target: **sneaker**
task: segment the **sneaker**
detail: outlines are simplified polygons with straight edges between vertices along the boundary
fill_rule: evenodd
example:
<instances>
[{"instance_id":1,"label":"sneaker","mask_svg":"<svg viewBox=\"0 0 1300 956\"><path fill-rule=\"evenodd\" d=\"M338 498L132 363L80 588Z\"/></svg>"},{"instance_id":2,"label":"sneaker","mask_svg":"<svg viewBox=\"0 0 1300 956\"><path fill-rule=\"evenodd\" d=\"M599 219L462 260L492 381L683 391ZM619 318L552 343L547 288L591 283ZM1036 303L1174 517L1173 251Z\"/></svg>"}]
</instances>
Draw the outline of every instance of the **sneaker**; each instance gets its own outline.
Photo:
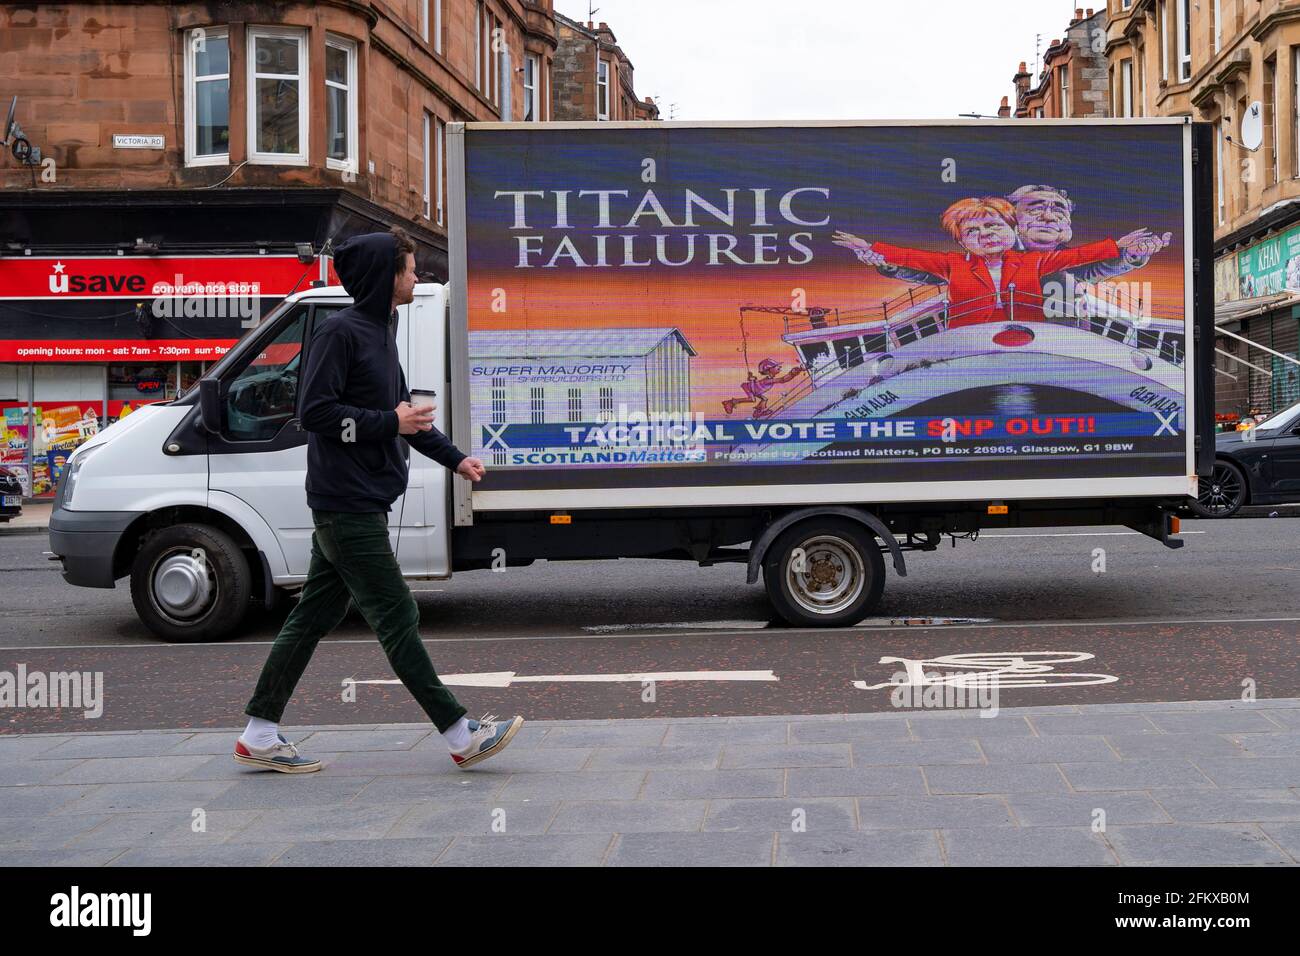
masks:
<instances>
[{"instance_id":1,"label":"sneaker","mask_svg":"<svg viewBox=\"0 0 1300 956\"><path fill-rule=\"evenodd\" d=\"M263 769L287 773L306 773L319 771L322 765L319 759L305 757L300 754L295 744L291 743L282 735L278 735L279 743L269 748L258 748L248 745L241 739L237 739L233 758L238 762Z\"/></svg>"},{"instance_id":2,"label":"sneaker","mask_svg":"<svg viewBox=\"0 0 1300 956\"><path fill-rule=\"evenodd\" d=\"M498 721L494 715L485 715L477 721L472 719L467 721L470 732L470 743L464 750L451 752L451 757L460 769L467 769L474 764L503 750L524 723L524 718L515 716L504 722Z\"/></svg>"}]
</instances>

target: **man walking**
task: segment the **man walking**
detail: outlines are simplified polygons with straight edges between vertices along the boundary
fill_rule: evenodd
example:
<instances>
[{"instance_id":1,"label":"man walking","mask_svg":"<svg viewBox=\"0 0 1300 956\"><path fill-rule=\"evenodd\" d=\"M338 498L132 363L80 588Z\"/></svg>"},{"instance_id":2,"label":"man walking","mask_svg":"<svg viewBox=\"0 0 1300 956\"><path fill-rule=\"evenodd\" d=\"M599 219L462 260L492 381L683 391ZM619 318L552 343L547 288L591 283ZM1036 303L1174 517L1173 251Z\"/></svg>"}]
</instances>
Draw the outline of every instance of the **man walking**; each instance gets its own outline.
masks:
<instances>
[{"instance_id":1,"label":"man walking","mask_svg":"<svg viewBox=\"0 0 1300 956\"><path fill-rule=\"evenodd\" d=\"M468 480L479 481L485 472L482 462L461 452L433 424L434 406L412 406L395 341L395 307L413 302L415 281L414 243L402 229L354 237L339 246L334 265L354 305L324 319L313 332L300 387L300 421L309 434L306 491L315 529L308 577L299 600L274 643L246 711L251 720L235 746L234 759L243 764L292 774L320 770L320 760L304 756L279 731L278 722L319 641L342 621L352 600L376 634L392 667L446 740L453 760L462 770L503 750L524 722L522 718L467 720L464 708L440 681L419 635L419 612L390 545L387 514L393 502L405 492L409 473L402 441Z\"/></svg>"}]
</instances>

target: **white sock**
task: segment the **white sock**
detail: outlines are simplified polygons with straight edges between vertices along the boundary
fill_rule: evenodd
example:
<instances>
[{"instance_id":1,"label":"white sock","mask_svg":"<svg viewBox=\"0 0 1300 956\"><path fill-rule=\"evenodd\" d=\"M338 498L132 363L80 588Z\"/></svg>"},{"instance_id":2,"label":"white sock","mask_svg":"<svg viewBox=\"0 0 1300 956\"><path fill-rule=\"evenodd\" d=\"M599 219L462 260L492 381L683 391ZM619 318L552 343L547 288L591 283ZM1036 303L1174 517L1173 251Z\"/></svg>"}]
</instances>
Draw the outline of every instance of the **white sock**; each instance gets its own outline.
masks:
<instances>
[{"instance_id":1,"label":"white sock","mask_svg":"<svg viewBox=\"0 0 1300 956\"><path fill-rule=\"evenodd\" d=\"M253 717L240 738L246 745L262 749L271 747L278 743L278 724L264 719Z\"/></svg>"},{"instance_id":2,"label":"white sock","mask_svg":"<svg viewBox=\"0 0 1300 956\"><path fill-rule=\"evenodd\" d=\"M467 719L463 716L450 728L442 734L451 751L460 751L469 746L471 737Z\"/></svg>"}]
</instances>

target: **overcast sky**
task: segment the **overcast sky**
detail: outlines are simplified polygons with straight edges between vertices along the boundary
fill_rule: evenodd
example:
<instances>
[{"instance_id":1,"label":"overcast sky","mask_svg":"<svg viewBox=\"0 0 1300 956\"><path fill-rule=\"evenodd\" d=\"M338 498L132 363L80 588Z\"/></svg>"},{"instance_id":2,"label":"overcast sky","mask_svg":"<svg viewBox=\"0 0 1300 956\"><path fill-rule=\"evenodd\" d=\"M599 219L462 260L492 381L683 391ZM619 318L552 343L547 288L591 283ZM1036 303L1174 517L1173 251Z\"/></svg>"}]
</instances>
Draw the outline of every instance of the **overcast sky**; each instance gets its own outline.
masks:
<instances>
[{"instance_id":1,"label":"overcast sky","mask_svg":"<svg viewBox=\"0 0 1300 956\"><path fill-rule=\"evenodd\" d=\"M1036 34L1042 34L1041 49L1063 35L1077 4L1069 0L809 0L593 0L596 21L607 22L634 66L637 95L656 97L666 119L674 102L678 120L949 118L969 111L994 116L1002 96L1012 94L1011 78L1022 59L1033 69ZM586 23L589 0L555 0L556 10L572 19ZM1104 0L1091 0L1094 8L1104 7Z\"/></svg>"}]
</instances>

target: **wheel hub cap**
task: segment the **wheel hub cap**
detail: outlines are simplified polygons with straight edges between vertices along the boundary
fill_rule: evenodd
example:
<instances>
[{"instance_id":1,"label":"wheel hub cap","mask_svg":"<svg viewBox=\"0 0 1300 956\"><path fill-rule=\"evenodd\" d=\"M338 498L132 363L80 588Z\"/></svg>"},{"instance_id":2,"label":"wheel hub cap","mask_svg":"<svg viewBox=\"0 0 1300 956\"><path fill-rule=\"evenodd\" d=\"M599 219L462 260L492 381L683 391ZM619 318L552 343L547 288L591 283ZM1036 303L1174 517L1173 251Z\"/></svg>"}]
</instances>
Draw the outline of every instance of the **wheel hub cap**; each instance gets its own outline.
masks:
<instances>
[{"instance_id":1,"label":"wheel hub cap","mask_svg":"<svg viewBox=\"0 0 1300 956\"><path fill-rule=\"evenodd\" d=\"M850 605L858 598L866 584L866 571L861 557L853 545L837 536L827 535L805 541L802 546L803 556L802 563L792 558L787 565L787 582L790 594L797 603L805 609L820 614L828 615L837 613Z\"/></svg>"},{"instance_id":2,"label":"wheel hub cap","mask_svg":"<svg viewBox=\"0 0 1300 956\"><path fill-rule=\"evenodd\" d=\"M211 595L211 584L206 563L189 554L177 554L165 558L157 567L154 577L154 594L160 606L168 613L182 618L195 616L203 610L208 603Z\"/></svg>"}]
</instances>

